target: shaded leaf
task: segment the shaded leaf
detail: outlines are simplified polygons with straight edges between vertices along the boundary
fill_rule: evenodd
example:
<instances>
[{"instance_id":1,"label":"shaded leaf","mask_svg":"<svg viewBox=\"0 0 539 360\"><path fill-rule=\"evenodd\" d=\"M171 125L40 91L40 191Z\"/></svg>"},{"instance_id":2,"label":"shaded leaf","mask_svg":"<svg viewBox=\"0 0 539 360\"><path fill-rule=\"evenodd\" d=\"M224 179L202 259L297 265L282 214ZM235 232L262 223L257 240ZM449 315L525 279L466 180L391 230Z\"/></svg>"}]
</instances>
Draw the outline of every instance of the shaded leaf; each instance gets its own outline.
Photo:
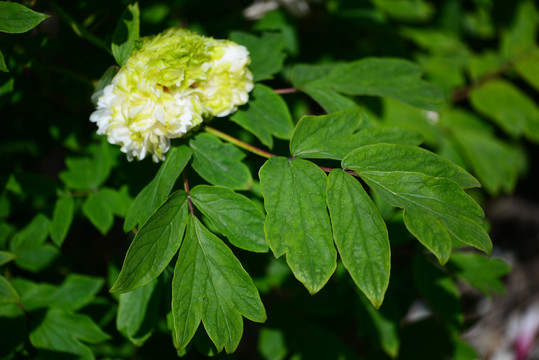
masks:
<instances>
[{"instance_id":1,"label":"shaded leaf","mask_svg":"<svg viewBox=\"0 0 539 360\"><path fill-rule=\"evenodd\" d=\"M253 181L248 167L240 161L245 157L244 153L233 145L228 143L224 144L214 135L206 133L200 133L195 138L190 140L189 144L193 151L193 158L192 167L202 178L214 185L219 185L231 188L237 190L248 190L252 185Z\"/></svg>"},{"instance_id":2,"label":"shaded leaf","mask_svg":"<svg viewBox=\"0 0 539 360\"><path fill-rule=\"evenodd\" d=\"M539 92L539 49L535 48L532 52L531 50L527 55L520 58L514 63L516 69L520 76L530 84Z\"/></svg>"},{"instance_id":3,"label":"shaded leaf","mask_svg":"<svg viewBox=\"0 0 539 360\"><path fill-rule=\"evenodd\" d=\"M0 1L0 32L11 33L23 33L32 29L42 22L44 20L50 16L34 11L21 4L13 2Z\"/></svg>"},{"instance_id":4,"label":"shaded leaf","mask_svg":"<svg viewBox=\"0 0 539 360\"><path fill-rule=\"evenodd\" d=\"M365 95L389 97L396 99L413 106L426 109L435 110L444 100L443 94L438 87L420 79L421 73L421 68L415 64L404 60L398 59L369 58L345 64L339 64L326 75L305 84L311 87L330 89L348 95Z\"/></svg>"},{"instance_id":5,"label":"shaded leaf","mask_svg":"<svg viewBox=\"0 0 539 360\"><path fill-rule=\"evenodd\" d=\"M356 102L346 96L342 95L334 90L318 87L305 85L300 90L308 95L320 105L328 114L331 113L348 109L353 108L358 106Z\"/></svg>"},{"instance_id":6,"label":"shaded leaf","mask_svg":"<svg viewBox=\"0 0 539 360\"><path fill-rule=\"evenodd\" d=\"M389 283L390 271L390 246L386 226L375 205L364 190L359 181L340 169L335 169L329 174L327 188L327 203L331 219L334 239L342 261L356 284L370 301L375 308L379 308L383 301L385 293Z\"/></svg>"},{"instance_id":7,"label":"shaded leaf","mask_svg":"<svg viewBox=\"0 0 539 360\"><path fill-rule=\"evenodd\" d=\"M296 278L303 283L310 293L315 293L323 287L333 273L336 267L336 252L333 242L329 218L326 207L326 190L327 178L324 172L313 163L297 158L291 160L279 157L271 157L262 167L259 172L261 189L264 196L264 204L267 212L265 224L266 239L275 256L279 257L286 253L286 259Z\"/></svg>"},{"instance_id":8,"label":"shaded leaf","mask_svg":"<svg viewBox=\"0 0 539 360\"><path fill-rule=\"evenodd\" d=\"M139 38L139 34L140 22L139 18L140 14L138 3L136 2L133 4L129 4L122 14L114 31L112 38L111 51L118 65L123 66L126 62L135 46L135 40Z\"/></svg>"},{"instance_id":9,"label":"shaded leaf","mask_svg":"<svg viewBox=\"0 0 539 360\"><path fill-rule=\"evenodd\" d=\"M4 276L0 275L0 304L4 304L8 303L19 304L21 303L20 298L17 292L13 287L11 284Z\"/></svg>"},{"instance_id":10,"label":"shaded leaf","mask_svg":"<svg viewBox=\"0 0 539 360\"><path fill-rule=\"evenodd\" d=\"M67 158L66 162L67 170L60 173L60 179L69 187L73 189L80 190L97 189L108 178L113 161L113 156L110 152L109 146L106 140L102 140L101 144L96 147L92 158Z\"/></svg>"},{"instance_id":11,"label":"shaded leaf","mask_svg":"<svg viewBox=\"0 0 539 360\"><path fill-rule=\"evenodd\" d=\"M502 33L501 50L502 54L508 59L510 60L530 50L535 46L538 22L537 21L537 10L533 2L534 1L523 1L518 4L515 18L511 27L506 31Z\"/></svg>"},{"instance_id":12,"label":"shaded leaf","mask_svg":"<svg viewBox=\"0 0 539 360\"><path fill-rule=\"evenodd\" d=\"M539 128L539 109L534 101L509 82L501 80L493 80L475 89L471 93L471 101L474 108L496 122L504 131L513 136L517 136L523 133L532 139L539 141L539 135L537 131Z\"/></svg>"},{"instance_id":13,"label":"shaded leaf","mask_svg":"<svg viewBox=\"0 0 539 360\"><path fill-rule=\"evenodd\" d=\"M486 295L491 295L494 293L505 294L504 284L500 278L509 273L511 269L509 265L500 259L489 259L479 254L467 253L456 253L452 255L447 267L451 271L460 279L466 282Z\"/></svg>"},{"instance_id":14,"label":"shaded leaf","mask_svg":"<svg viewBox=\"0 0 539 360\"><path fill-rule=\"evenodd\" d=\"M115 190L108 188L104 188L95 193L90 194L83 205L82 209L84 214L101 233L106 235L113 225L115 214L122 216L125 212L125 207L120 194Z\"/></svg>"},{"instance_id":15,"label":"shaded leaf","mask_svg":"<svg viewBox=\"0 0 539 360\"><path fill-rule=\"evenodd\" d=\"M263 327L260 331L258 341L258 350L265 360L283 360L289 352L286 345L285 336L281 330L268 328L269 327Z\"/></svg>"},{"instance_id":16,"label":"shaded leaf","mask_svg":"<svg viewBox=\"0 0 539 360\"><path fill-rule=\"evenodd\" d=\"M159 302L161 297L161 285L158 279L154 279L149 283L125 294L120 294L116 322L116 329L137 346L142 346L147 339L151 336L158 319Z\"/></svg>"},{"instance_id":17,"label":"shaded leaf","mask_svg":"<svg viewBox=\"0 0 539 360\"><path fill-rule=\"evenodd\" d=\"M282 139L290 139L294 126L290 113L286 104L283 99L270 88L260 84L256 84L254 89L246 106L242 107L232 115L230 119L252 133L264 144L270 148L274 147L272 135Z\"/></svg>"},{"instance_id":18,"label":"shaded leaf","mask_svg":"<svg viewBox=\"0 0 539 360\"><path fill-rule=\"evenodd\" d=\"M55 206L52 220L49 226L49 231L52 241L60 248L66 237L72 222L74 211L74 202L73 198L69 196L65 196L58 199Z\"/></svg>"},{"instance_id":19,"label":"shaded leaf","mask_svg":"<svg viewBox=\"0 0 539 360\"><path fill-rule=\"evenodd\" d=\"M166 199L173 187L176 180L187 164L191 157L191 150L186 146L181 146L176 148L172 148L167 155L165 162L163 163L152 181L145 186L140 193L136 196L127 213L123 227L126 232L132 230L136 225L140 226L145 223L150 216Z\"/></svg>"},{"instance_id":20,"label":"shaded leaf","mask_svg":"<svg viewBox=\"0 0 539 360\"><path fill-rule=\"evenodd\" d=\"M9 72L9 71L5 63L5 61L3 53L0 50L0 71L5 72Z\"/></svg>"},{"instance_id":21,"label":"shaded leaf","mask_svg":"<svg viewBox=\"0 0 539 360\"><path fill-rule=\"evenodd\" d=\"M282 69L283 63L286 56L284 50L286 47L286 41L283 35L279 33L267 32L263 33L260 37L248 33L240 32L232 32L229 37L231 40L247 47L250 53L251 63L249 67L253 74L253 81L257 82L263 80L272 79L274 74L278 72Z\"/></svg>"},{"instance_id":22,"label":"shaded leaf","mask_svg":"<svg viewBox=\"0 0 539 360\"><path fill-rule=\"evenodd\" d=\"M29 335L30 341L34 347L40 350L54 351L69 354L85 360L91 360L95 359L93 352L85 345L82 342L94 344L108 340L109 336L105 333L93 322L91 318L85 315L67 313L60 309L54 308L47 311L43 314L34 314L32 320L32 329Z\"/></svg>"},{"instance_id":23,"label":"shaded leaf","mask_svg":"<svg viewBox=\"0 0 539 360\"><path fill-rule=\"evenodd\" d=\"M190 216L187 233L179 254L174 272L172 302L175 343L179 349L184 349L196 332L201 320L209 336L220 352L224 347L227 353L233 352L239 344L243 330L242 316L253 321L262 322L266 319L265 311L257 290L252 281L232 252L223 242L205 228L196 217Z\"/></svg>"},{"instance_id":24,"label":"shaded leaf","mask_svg":"<svg viewBox=\"0 0 539 360\"><path fill-rule=\"evenodd\" d=\"M187 220L188 205L187 200L187 194L183 191L176 191L156 211L138 231L128 250L120 273L110 292L117 293L124 293L149 283L163 271L177 251L181 244Z\"/></svg>"},{"instance_id":25,"label":"shaded leaf","mask_svg":"<svg viewBox=\"0 0 539 360\"><path fill-rule=\"evenodd\" d=\"M192 189L190 193L193 203L211 222L216 229L228 238L231 243L240 248L255 252L265 252L269 249L265 240L264 227L264 214L247 198L227 188L201 185Z\"/></svg>"},{"instance_id":26,"label":"shaded leaf","mask_svg":"<svg viewBox=\"0 0 539 360\"><path fill-rule=\"evenodd\" d=\"M0 251L0 266L1 266L15 259L16 257L15 255L9 252L4 251Z\"/></svg>"}]
</instances>

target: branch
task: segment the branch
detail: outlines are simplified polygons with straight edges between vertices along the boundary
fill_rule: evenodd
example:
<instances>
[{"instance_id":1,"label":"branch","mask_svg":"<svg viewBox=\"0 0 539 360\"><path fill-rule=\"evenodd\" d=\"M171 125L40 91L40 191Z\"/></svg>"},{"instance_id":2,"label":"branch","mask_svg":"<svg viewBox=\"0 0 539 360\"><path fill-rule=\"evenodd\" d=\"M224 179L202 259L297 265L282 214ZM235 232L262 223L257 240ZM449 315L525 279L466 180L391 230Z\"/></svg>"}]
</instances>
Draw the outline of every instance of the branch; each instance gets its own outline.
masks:
<instances>
[{"instance_id":1,"label":"branch","mask_svg":"<svg viewBox=\"0 0 539 360\"><path fill-rule=\"evenodd\" d=\"M297 91L297 89L293 87L290 88L276 89L275 88L274 91L276 94L281 94L296 93Z\"/></svg>"},{"instance_id":2,"label":"branch","mask_svg":"<svg viewBox=\"0 0 539 360\"><path fill-rule=\"evenodd\" d=\"M183 171L184 181L184 188L187 194L187 197L189 209L192 215L193 214L194 216L194 210L192 202L190 195L190 191L189 186L187 175L187 170L185 167Z\"/></svg>"},{"instance_id":3,"label":"branch","mask_svg":"<svg viewBox=\"0 0 539 360\"><path fill-rule=\"evenodd\" d=\"M268 158L272 157L276 155L258 148L251 145L233 137L214 128L205 125L204 130L207 132L213 134L222 139L235 145L248 151L263 157Z\"/></svg>"}]
</instances>

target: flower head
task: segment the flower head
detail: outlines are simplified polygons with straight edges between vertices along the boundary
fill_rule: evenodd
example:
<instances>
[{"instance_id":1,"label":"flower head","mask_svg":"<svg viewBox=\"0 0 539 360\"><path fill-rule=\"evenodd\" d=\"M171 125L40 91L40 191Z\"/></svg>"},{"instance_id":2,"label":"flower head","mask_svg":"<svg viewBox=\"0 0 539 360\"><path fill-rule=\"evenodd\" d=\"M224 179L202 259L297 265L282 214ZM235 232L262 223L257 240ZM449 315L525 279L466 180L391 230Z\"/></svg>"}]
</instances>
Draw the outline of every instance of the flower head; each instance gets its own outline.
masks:
<instances>
[{"instance_id":1,"label":"flower head","mask_svg":"<svg viewBox=\"0 0 539 360\"><path fill-rule=\"evenodd\" d=\"M248 94L253 88L252 75L247 67L250 63L249 54L246 48L228 40L219 40L201 36L180 28L172 28L158 35L141 39L142 44L139 49L133 51L127 62L119 71L110 84L97 95L97 109L90 116L91 121L97 123L98 134L107 135L109 143L120 145L122 150L130 160L134 158L142 159L150 153L155 161L162 160L170 145L170 139L182 137L205 119L227 116L248 101Z\"/></svg>"}]
</instances>

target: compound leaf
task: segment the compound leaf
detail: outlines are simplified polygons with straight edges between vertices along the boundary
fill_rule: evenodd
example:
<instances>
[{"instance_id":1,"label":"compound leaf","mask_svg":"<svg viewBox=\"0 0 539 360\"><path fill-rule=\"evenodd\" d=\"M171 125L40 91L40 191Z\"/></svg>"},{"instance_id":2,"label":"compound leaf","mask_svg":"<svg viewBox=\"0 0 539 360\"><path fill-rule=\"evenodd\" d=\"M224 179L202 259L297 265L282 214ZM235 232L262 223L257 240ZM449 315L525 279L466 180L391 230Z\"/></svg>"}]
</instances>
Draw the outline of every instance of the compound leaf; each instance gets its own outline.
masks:
<instances>
[{"instance_id":1,"label":"compound leaf","mask_svg":"<svg viewBox=\"0 0 539 360\"><path fill-rule=\"evenodd\" d=\"M268 248L265 238L264 229L264 214L247 198L242 195L236 193L230 189L222 187L199 185L192 189L190 193L193 203L211 222L216 229L228 238L231 243L240 248L255 252L266 252Z\"/></svg>"},{"instance_id":2,"label":"compound leaf","mask_svg":"<svg viewBox=\"0 0 539 360\"><path fill-rule=\"evenodd\" d=\"M286 260L297 279L303 283L310 293L315 293L321 289L329 279L336 267L336 250L333 242L330 222L326 206L326 192L327 178L324 172L316 165L306 160L295 158L290 160L282 157L272 157L260 169L260 184L264 199L264 204L267 212L265 224L266 239L276 258L286 253Z\"/></svg>"},{"instance_id":3,"label":"compound leaf","mask_svg":"<svg viewBox=\"0 0 539 360\"><path fill-rule=\"evenodd\" d=\"M379 308L383 301L385 292L389 284L390 270L390 248L387 230L384 222L376 206L364 190L359 181L340 169L335 169L329 174L327 189L327 202L332 224L334 240L344 265L357 285L369 300L375 308Z\"/></svg>"},{"instance_id":4,"label":"compound leaf","mask_svg":"<svg viewBox=\"0 0 539 360\"><path fill-rule=\"evenodd\" d=\"M159 207L137 233L127 252L125 260L117 280L109 292L124 293L146 284L153 280L163 271L177 251L181 244L187 220L188 203L186 193L180 190L172 194L164 204Z\"/></svg>"},{"instance_id":5,"label":"compound leaf","mask_svg":"<svg viewBox=\"0 0 539 360\"><path fill-rule=\"evenodd\" d=\"M196 332L201 320L209 336L219 352L224 347L227 353L233 352L238 345L242 335L243 327L242 315L248 319L258 322L263 322L266 318L266 314L258 292L252 280L229 248L219 239L205 228L196 217L190 216L186 237L181 248L174 271L172 294L172 310L174 322L175 345L180 349L184 349Z\"/></svg>"},{"instance_id":6,"label":"compound leaf","mask_svg":"<svg viewBox=\"0 0 539 360\"><path fill-rule=\"evenodd\" d=\"M278 138L285 139L290 139L292 134L294 125L288 108L284 100L270 88L260 84L257 84L254 89L247 105L241 108L231 116L231 120L235 122L252 133L264 144L270 148L274 147L272 135Z\"/></svg>"},{"instance_id":7,"label":"compound leaf","mask_svg":"<svg viewBox=\"0 0 539 360\"><path fill-rule=\"evenodd\" d=\"M153 180L144 187L140 193L136 196L127 213L124 225L124 231L131 231L135 226L144 224L150 216L167 198L178 177L181 173L191 157L191 150L186 146L181 146L176 148L171 149L167 155L165 162L160 167Z\"/></svg>"}]
</instances>

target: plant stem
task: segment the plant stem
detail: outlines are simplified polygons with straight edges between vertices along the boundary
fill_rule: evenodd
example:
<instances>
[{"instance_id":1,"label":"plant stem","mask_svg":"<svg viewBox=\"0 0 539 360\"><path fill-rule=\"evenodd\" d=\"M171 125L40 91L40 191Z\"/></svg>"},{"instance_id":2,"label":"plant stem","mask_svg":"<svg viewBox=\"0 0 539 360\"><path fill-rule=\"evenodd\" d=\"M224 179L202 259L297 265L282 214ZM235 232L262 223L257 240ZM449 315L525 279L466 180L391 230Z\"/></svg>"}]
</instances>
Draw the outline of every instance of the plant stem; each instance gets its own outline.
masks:
<instances>
[{"instance_id":1,"label":"plant stem","mask_svg":"<svg viewBox=\"0 0 539 360\"><path fill-rule=\"evenodd\" d=\"M272 157L276 155L258 148L251 145L233 137L214 128L207 126L205 126L204 130L209 133L213 134L222 139L235 145L248 151L263 157L268 158Z\"/></svg>"},{"instance_id":2,"label":"plant stem","mask_svg":"<svg viewBox=\"0 0 539 360\"><path fill-rule=\"evenodd\" d=\"M291 88L275 89L274 88L274 92L277 94L281 94L296 93L297 91L297 89L293 87L289 87Z\"/></svg>"},{"instance_id":3,"label":"plant stem","mask_svg":"<svg viewBox=\"0 0 539 360\"><path fill-rule=\"evenodd\" d=\"M187 170L186 167L183 171L184 181L184 188L187 194L188 205L191 213L192 214L194 215L194 210L190 195L190 191L189 186L187 175Z\"/></svg>"},{"instance_id":4,"label":"plant stem","mask_svg":"<svg viewBox=\"0 0 539 360\"><path fill-rule=\"evenodd\" d=\"M319 165L319 168L325 172L328 173L335 169L333 168L332 168L321 166ZM350 170L347 170L343 169L343 171L344 171L351 175L355 177L360 178L360 176L356 173Z\"/></svg>"}]
</instances>

